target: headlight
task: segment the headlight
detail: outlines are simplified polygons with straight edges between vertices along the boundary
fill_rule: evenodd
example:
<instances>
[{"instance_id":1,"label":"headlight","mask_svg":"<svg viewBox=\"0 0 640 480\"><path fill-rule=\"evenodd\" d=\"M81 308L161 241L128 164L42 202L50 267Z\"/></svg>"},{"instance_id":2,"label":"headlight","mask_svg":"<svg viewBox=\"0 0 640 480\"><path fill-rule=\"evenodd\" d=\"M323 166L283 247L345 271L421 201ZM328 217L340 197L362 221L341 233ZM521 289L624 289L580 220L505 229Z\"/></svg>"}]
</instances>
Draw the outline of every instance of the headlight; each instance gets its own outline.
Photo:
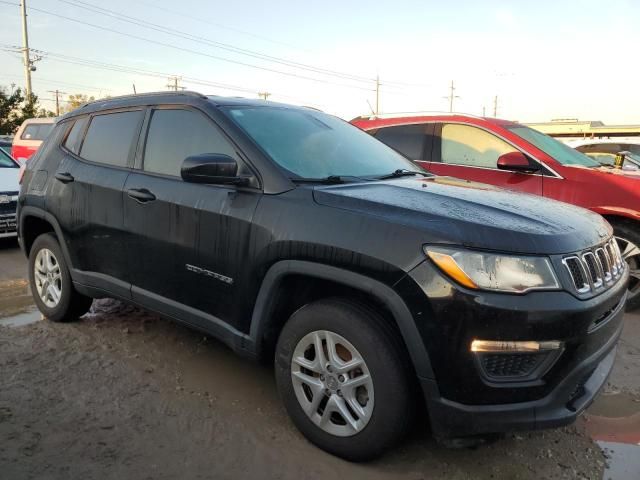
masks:
<instances>
[{"instance_id":1,"label":"headlight","mask_svg":"<svg viewBox=\"0 0 640 480\"><path fill-rule=\"evenodd\" d=\"M424 251L438 267L450 277L462 285L468 288L520 293L536 289L559 289L560 285L555 275L551 264L548 258L542 257L505 255L446 247L425 246Z\"/></svg>"}]
</instances>

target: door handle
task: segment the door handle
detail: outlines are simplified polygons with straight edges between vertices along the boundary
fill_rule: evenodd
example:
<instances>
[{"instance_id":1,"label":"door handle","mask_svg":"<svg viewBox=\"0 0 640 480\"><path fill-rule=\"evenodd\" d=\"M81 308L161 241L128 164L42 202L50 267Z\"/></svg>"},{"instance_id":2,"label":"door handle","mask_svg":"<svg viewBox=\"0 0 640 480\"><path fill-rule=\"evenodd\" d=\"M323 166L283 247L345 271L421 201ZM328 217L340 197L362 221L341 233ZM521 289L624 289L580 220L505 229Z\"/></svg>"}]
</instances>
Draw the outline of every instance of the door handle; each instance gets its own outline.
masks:
<instances>
[{"instance_id":1,"label":"door handle","mask_svg":"<svg viewBox=\"0 0 640 480\"><path fill-rule=\"evenodd\" d=\"M153 201L157 198L153 193L146 189L129 189L127 192L128 196L141 203L144 203Z\"/></svg>"},{"instance_id":2,"label":"door handle","mask_svg":"<svg viewBox=\"0 0 640 480\"><path fill-rule=\"evenodd\" d=\"M66 172L59 172L55 174L55 178L59 181L65 184L69 183L74 181L74 178L70 173Z\"/></svg>"}]
</instances>

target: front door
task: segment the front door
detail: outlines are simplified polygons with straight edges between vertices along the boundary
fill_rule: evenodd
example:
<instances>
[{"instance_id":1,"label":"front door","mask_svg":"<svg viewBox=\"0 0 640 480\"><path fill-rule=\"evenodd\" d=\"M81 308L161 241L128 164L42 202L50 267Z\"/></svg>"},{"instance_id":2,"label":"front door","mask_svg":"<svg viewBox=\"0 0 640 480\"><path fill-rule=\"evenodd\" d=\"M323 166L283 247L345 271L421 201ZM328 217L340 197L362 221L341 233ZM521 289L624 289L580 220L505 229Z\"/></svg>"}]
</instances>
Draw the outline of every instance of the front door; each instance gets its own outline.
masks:
<instances>
[{"instance_id":1,"label":"front door","mask_svg":"<svg viewBox=\"0 0 640 480\"><path fill-rule=\"evenodd\" d=\"M206 153L220 153L230 155L242 166L242 161L231 143L209 118L198 110L174 107L151 110L140 169L129 176L124 187L124 224L129 239L130 267L134 273L132 292L133 299L143 304L207 328L219 320L232 324L236 324L238 307L242 302L238 278L249 247L252 217L260 197L260 192L250 189L240 189L232 186L185 183L180 176L181 164L187 156Z\"/></svg>"},{"instance_id":2,"label":"front door","mask_svg":"<svg viewBox=\"0 0 640 480\"><path fill-rule=\"evenodd\" d=\"M497 169L497 161L500 156L506 153L517 151L515 147L492 133L478 127L462 124L446 123L436 128L436 132L431 162L425 162L425 167L432 172L439 175L445 175L495 185L501 187L539 195L543 195L543 178L541 174L518 173Z\"/></svg>"}]
</instances>

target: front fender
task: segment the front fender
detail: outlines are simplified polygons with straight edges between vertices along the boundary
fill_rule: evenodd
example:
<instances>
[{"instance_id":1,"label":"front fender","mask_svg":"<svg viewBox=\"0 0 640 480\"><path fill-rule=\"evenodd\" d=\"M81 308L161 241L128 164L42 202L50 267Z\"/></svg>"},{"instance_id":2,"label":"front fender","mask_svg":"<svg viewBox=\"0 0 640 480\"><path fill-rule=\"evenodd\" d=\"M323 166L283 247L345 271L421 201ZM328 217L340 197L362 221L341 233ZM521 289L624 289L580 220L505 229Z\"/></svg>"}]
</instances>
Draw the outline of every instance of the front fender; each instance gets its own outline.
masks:
<instances>
[{"instance_id":1,"label":"front fender","mask_svg":"<svg viewBox=\"0 0 640 480\"><path fill-rule=\"evenodd\" d=\"M276 292L285 276L293 274L317 278L340 283L373 296L386 306L393 316L396 322L418 376L429 378L433 378L433 372L427 351L418 330L413 317L402 298L390 287L378 281L357 273L328 265L305 261L291 260L284 260L276 263L270 267L261 285L253 311L249 336L258 356L262 353L263 344L262 339L271 318L271 314L275 305Z\"/></svg>"}]
</instances>

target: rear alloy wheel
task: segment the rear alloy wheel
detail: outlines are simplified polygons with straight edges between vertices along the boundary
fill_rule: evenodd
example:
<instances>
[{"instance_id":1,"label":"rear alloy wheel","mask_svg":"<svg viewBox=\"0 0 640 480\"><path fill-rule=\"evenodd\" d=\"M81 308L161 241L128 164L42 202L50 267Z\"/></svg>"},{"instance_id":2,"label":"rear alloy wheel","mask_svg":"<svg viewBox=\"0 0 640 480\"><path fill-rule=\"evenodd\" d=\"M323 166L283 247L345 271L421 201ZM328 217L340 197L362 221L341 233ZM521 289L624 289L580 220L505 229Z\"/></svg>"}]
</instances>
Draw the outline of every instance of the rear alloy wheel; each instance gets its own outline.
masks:
<instances>
[{"instance_id":1,"label":"rear alloy wheel","mask_svg":"<svg viewBox=\"0 0 640 480\"><path fill-rule=\"evenodd\" d=\"M68 268L60 246L54 235L47 233L39 236L34 242L29 253L29 281L34 300L38 308L45 317L53 321L70 321L78 318L88 311L93 300L77 292L74 288Z\"/></svg>"},{"instance_id":2,"label":"rear alloy wheel","mask_svg":"<svg viewBox=\"0 0 640 480\"><path fill-rule=\"evenodd\" d=\"M275 372L278 389L284 404L295 425L312 443L333 454L352 461L363 461L377 457L402 438L412 421L415 399L412 394L412 369L402 340L392 324L368 306L344 299L335 298L313 302L296 311L283 327L276 349Z\"/></svg>"}]
</instances>

